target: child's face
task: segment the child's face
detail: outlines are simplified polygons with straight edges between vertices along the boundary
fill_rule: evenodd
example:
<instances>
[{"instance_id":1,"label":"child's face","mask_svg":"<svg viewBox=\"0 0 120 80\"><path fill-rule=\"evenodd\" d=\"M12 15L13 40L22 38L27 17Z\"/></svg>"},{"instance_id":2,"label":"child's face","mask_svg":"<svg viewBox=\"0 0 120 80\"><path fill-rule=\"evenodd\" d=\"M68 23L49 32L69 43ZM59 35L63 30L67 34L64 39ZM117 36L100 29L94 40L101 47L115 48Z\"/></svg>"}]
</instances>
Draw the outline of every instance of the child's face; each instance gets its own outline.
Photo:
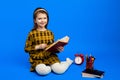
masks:
<instances>
[{"instance_id":1,"label":"child's face","mask_svg":"<svg viewBox=\"0 0 120 80\"><path fill-rule=\"evenodd\" d=\"M38 13L35 19L35 23L39 26L37 27L43 27L41 28L45 27L48 22L48 19L46 14L44 13Z\"/></svg>"}]
</instances>

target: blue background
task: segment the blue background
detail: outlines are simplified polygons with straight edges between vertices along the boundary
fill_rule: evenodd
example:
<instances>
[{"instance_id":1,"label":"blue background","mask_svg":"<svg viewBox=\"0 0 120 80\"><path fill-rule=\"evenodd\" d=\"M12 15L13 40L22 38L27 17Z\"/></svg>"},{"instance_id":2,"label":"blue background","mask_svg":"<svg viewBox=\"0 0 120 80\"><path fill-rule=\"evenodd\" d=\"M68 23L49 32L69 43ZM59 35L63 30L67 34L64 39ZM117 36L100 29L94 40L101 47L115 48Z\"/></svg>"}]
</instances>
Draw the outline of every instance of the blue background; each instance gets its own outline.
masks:
<instances>
[{"instance_id":1,"label":"blue background","mask_svg":"<svg viewBox=\"0 0 120 80\"><path fill-rule=\"evenodd\" d=\"M66 57L70 57L73 61L75 57L74 54L79 53L81 53L85 55L87 54L91 54L96 57L95 63L94 64L94 68L96 69L105 71L105 76L100 80L119 80L120 62L119 60L120 56L120 1L118 0L18 0L2 0L4 1L0 1L0 24L1 28L0 33L0 43L1 47L0 48L1 52L0 63L0 78L4 80L41 80L39 79L46 80L92 80L91 78L85 78L81 77L81 71L85 69L85 62L81 65L77 65L73 63L70 67L64 74L60 75L59 75L52 73L46 76L40 76L35 73L29 72L30 65L28 60L29 56L28 54L24 52L24 48L26 39L29 31L32 29L33 25L33 17L32 19L34 9L38 7L41 7L46 8L49 13L50 20L49 22L48 29L52 30L53 31L55 36L55 40L56 40L66 35L70 36L70 40L68 45L65 46L64 51L59 54L58 54L61 61L65 60ZM97 78L93 79L94 80L98 80Z\"/></svg>"}]
</instances>

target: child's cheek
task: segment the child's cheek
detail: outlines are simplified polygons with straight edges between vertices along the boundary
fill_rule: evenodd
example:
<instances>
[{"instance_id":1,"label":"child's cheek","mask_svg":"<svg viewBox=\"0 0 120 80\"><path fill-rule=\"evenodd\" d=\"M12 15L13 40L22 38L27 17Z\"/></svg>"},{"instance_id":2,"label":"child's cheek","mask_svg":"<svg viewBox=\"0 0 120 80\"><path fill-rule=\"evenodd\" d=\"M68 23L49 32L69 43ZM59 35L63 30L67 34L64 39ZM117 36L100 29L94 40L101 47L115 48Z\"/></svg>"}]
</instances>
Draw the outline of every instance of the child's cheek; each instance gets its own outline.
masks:
<instances>
[{"instance_id":1,"label":"child's cheek","mask_svg":"<svg viewBox=\"0 0 120 80\"><path fill-rule=\"evenodd\" d=\"M41 22L41 20L38 20L38 22Z\"/></svg>"}]
</instances>

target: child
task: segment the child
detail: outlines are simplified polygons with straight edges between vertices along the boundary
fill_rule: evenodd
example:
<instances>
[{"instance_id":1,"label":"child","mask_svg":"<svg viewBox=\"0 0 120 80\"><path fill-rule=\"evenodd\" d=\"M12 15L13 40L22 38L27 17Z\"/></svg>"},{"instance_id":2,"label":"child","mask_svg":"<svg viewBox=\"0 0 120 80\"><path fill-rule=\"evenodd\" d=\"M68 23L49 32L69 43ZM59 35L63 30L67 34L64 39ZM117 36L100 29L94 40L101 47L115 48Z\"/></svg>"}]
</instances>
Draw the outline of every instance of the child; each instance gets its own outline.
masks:
<instances>
[{"instance_id":1,"label":"child","mask_svg":"<svg viewBox=\"0 0 120 80\"><path fill-rule=\"evenodd\" d=\"M48 31L47 26L49 19L48 12L43 8L38 8L36 9L35 10L33 15L34 23L34 27L29 33L28 37L26 41L25 47L25 51L29 53L30 58L29 60L31 64L31 68L30 71L35 71L39 74L42 75L46 75L50 73L52 71L58 74L61 74L65 72L69 67L72 63L74 61L70 60L72 59L66 58L66 61L62 62L60 62L60 60L58 58L57 53L56 55L57 52L51 52L45 51L45 48L54 42L54 37L53 33L49 30ZM63 50L63 47L58 47L58 51L59 52Z\"/></svg>"}]
</instances>

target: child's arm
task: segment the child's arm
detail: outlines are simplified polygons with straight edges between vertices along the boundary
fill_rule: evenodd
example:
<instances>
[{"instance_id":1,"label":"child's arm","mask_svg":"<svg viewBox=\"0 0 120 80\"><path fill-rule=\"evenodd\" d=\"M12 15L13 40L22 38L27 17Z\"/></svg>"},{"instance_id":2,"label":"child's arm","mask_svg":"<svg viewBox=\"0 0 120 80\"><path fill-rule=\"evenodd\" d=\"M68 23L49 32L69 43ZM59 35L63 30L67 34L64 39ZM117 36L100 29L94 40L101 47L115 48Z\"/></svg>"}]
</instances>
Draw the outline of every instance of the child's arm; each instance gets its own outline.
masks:
<instances>
[{"instance_id":1,"label":"child's arm","mask_svg":"<svg viewBox=\"0 0 120 80\"><path fill-rule=\"evenodd\" d=\"M25 48L25 52L30 52L35 50L35 46L33 42L33 39L31 34L29 34L27 40L26 41Z\"/></svg>"}]
</instances>

